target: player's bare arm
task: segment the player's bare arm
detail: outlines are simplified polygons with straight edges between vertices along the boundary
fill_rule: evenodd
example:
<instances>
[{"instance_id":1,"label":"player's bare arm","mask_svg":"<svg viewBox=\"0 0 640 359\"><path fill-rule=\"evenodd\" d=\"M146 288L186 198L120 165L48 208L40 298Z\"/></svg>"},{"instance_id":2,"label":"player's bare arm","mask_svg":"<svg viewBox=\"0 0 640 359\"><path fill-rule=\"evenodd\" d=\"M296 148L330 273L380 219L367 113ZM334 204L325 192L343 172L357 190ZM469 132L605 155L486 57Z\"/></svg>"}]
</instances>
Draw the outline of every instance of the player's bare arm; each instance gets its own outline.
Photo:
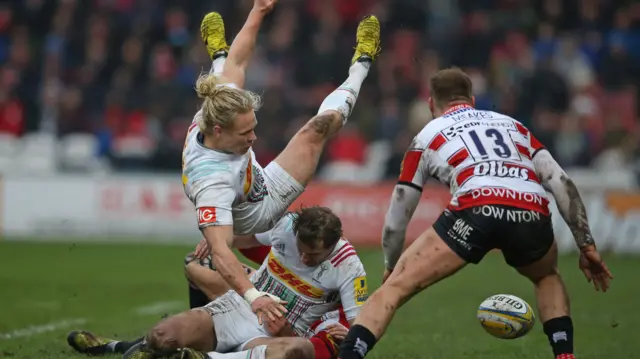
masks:
<instances>
[{"instance_id":1,"label":"player's bare arm","mask_svg":"<svg viewBox=\"0 0 640 359\"><path fill-rule=\"evenodd\" d=\"M559 210L564 220L572 232L575 242L581 252L579 264L588 281L593 283L596 290L606 291L609 286L609 282L613 277L610 271L599 255L590 228L585 207L575 184L554 159L548 151L543 149L538 152L533 159L534 164L544 187L552 193L556 201Z\"/></svg>"},{"instance_id":2,"label":"player's bare arm","mask_svg":"<svg viewBox=\"0 0 640 359\"><path fill-rule=\"evenodd\" d=\"M219 272L225 280L235 291L244 296L246 292L255 287L246 276L245 272L237 258L230 248L233 244L234 236L232 226L211 226L203 228L202 232L211 251L212 260L215 264Z\"/></svg>"},{"instance_id":3,"label":"player's bare arm","mask_svg":"<svg viewBox=\"0 0 640 359\"><path fill-rule=\"evenodd\" d=\"M264 18L274 7L276 0L255 0L252 8L244 25L234 40L230 48L228 56L223 68L222 77L226 81L232 83L242 88L244 86L246 70L250 62L255 46L258 33L262 22Z\"/></svg>"},{"instance_id":4,"label":"player's bare arm","mask_svg":"<svg viewBox=\"0 0 640 359\"><path fill-rule=\"evenodd\" d=\"M233 248L240 249L245 249L257 247L263 245L256 239L255 235L235 235L233 241ZM210 255L211 251L207 242L206 238L203 238L196 247L194 253L194 257L199 259L203 259Z\"/></svg>"},{"instance_id":5,"label":"player's bare arm","mask_svg":"<svg viewBox=\"0 0 640 359\"><path fill-rule=\"evenodd\" d=\"M233 248L241 249L252 248L263 245L257 239L255 235L235 235L233 241Z\"/></svg>"},{"instance_id":6,"label":"player's bare arm","mask_svg":"<svg viewBox=\"0 0 640 359\"><path fill-rule=\"evenodd\" d=\"M383 276L383 282L385 282L401 256L404 246L407 227L419 203L423 187L426 181L425 169L427 164L424 151L420 147L415 138L405 154L401 168L401 173L398 182L393 191L389 207L385 216L385 222L383 227L382 240L382 245L385 261L385 272Z\"/></svg>"},{"instance_id":7,"label":"player's bare arm","mask_svg":"<svg viewBox=\"0 0 640 359\"><path fill-rule=\"evenodd\" d=\"M558 208L563 218L571 230L577 245L581 249L595 244L589 225L586 210L577 188L574 183L554 159L547 150L542 150L537 153L533 159L535 167L539 174L542 181L543 186L552 193L557 203Z\"/></svg>"},{"instance_id":8,"label":"player's bare arm","mask_svg":"<svg viewBox=\"0 0 640 359\"><path fill-rule=\"evenodd\" d=\"M230 248L233 244L234 235L232 226L210 226L204 228L202 231L211 249L213 263L215 263L218 271L229 285L249 302L258 316L259 323L262 323L265 315L269 321L273 321L282 316L282 314L287 312L286 308L281 304L271 303L275 300L284 304L279 298L257 290L246 276L246 274L241 264Z\"/></svg>"},{"instance_id":9,"label":"player's bare arm","mask_svg":"<svg viewBox=\"0 0 640 359\"><path fill-rule=\"evenodd\" d=\"M383 280L384 281L388 275L394 268L399 259L403 249L405 241L407 227L419 203L422 192L415 187L400 183L395 186L387 213L386 212L382 236L382 245L385 261L385 267L387 271Z\"/></svg>"}]
</instances>

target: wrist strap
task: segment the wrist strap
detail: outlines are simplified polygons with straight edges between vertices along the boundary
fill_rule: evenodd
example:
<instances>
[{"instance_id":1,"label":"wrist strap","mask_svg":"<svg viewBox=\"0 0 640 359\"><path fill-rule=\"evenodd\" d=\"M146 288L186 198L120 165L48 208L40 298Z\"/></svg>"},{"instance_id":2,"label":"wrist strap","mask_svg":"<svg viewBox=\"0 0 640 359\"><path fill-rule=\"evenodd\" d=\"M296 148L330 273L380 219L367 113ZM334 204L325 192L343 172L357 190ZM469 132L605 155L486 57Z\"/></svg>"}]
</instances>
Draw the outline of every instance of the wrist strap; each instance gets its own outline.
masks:
<instances>
[{"instance_id":1,"label":"wrist strap","mask_svg":"<svg viewBox=\"0 0 640 359\"><path fill-rule=\"evenodd\" d=\"M257 289L253 288L251 288L244 293L244 298L250 305L258 298L264 295L264 293L259 292Z\"/></svg>"}]
</instances>

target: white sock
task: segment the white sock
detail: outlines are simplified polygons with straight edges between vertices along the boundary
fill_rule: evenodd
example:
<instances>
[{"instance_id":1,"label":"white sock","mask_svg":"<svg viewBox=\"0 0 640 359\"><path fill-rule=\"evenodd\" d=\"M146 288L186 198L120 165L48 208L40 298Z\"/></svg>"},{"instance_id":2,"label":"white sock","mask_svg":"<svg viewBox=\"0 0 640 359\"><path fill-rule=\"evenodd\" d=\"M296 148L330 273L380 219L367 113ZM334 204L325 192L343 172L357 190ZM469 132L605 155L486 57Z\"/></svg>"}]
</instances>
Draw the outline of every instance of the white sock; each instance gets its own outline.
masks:
<instances>
[{"instance_id":1,"label":"white sock","mask_svg":"<svg viewBox=\"0 0 640 359\"><path fill-rule=\"evenodd\" d=\"M239 352L229 353L225 353L209 352L208 355L210 359L266 359L266 353L267 345L261 345L251 349Z\"/></svg>"},{"instance_id":2,"label":"white sock","mask_svg":"<svg viewBox=\"0 0 640 359\"><path fill-rule=\"evenodd\" d=\"M363 82L366 77L367 77L371 63L369 62L357 62L349 68L349 76L345 82L325 98L318 111L319 114L328 110L334 110L340 112L343 116L343 125L345 124L353 109Z\"/></svg>"},{"instance_id":3,"label":"white sock","mask_svg":"<svg viewBox=\"0 0 640 359\"><path fill-rule=\"evenodd\" d=\"M226 55L224 56L220 56L216 57L213 61L212 67L210 71L211 74L216 75L220 75L222 72L224 65L225 61L226 62L227 57Z\"/></svg>"},{"instance_id":4,"label":"white sock","mask_svg":"<svg viewBox=\"0 0 640 359\"><path fill-rule=\"evenodd\" d=\"M107 347L110 352L115 352L115 346L120 342L118 341L112 341L108 343L107 342Z\"/></svg>"}]
</instances>

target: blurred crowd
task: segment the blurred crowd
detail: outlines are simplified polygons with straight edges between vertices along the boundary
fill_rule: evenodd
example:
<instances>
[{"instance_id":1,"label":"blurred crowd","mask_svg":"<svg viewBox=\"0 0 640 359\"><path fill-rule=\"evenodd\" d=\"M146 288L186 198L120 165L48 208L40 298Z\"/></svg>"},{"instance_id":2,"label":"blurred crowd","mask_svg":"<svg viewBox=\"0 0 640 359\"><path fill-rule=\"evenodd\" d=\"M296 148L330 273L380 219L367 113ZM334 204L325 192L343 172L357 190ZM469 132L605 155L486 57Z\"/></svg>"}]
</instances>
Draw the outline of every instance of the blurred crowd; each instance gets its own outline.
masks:
<instances>
[{"instance_id":1,"label":"blurred crowd","mask_svg":"<svg viewBox=\"0 0 640 359\"><path fill-rule=\"evenodd\" d=\"M360 176L372 181L397 177L402 156L412 137L432 118L427 104L429 76L447 65L462 67L472 78L478 108L495 110L511 115L528 126L564 167L593 167L605 171L634 167L640 135L637 129L640 75L640 4L615 0L281 0L263 28L247 80L247 88L263 95L264 106L259 112L258 138L254 150L264 166L281 150L295 131L316 112L323 98L346 78L359 19L368 12L377 15L383 24L383 50L364 85L349 124L328 146L320 173L325 178L358 181ZM133 0L11 0L0 4L0 133L24 136L28 133L54 134L59 139L71 134L90 134L95 140L95 155L117 170L158 170L179 171L181 150L187 125L200 104L192 88L199 73L209 70L210 61L198 32L201 19L208 11L219 11L225 19L229 43L241 27L253 1Z\"/></svg>"}]
</instances>

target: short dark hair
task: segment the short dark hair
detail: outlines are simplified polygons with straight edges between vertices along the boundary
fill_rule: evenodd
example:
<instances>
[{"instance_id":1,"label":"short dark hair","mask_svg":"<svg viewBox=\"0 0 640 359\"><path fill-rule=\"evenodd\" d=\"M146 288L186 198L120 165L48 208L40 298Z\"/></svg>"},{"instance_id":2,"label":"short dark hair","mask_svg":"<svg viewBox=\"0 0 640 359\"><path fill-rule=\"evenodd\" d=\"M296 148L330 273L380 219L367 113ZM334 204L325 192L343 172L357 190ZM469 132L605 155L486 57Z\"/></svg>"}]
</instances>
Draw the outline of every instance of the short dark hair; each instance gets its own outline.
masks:
<instances>
[{"instance_id":1,"label":"short dark hair","mask_svg":"<svg viewBox=\"0 0 640 359\"><path fill-rule=\"evenodd\" d=\"M436 105L440 107L455 101L461 101L472 102L472 83L469 76L459 68L448 68L436 72L430 79L430 86L431 96L436 104Z\"/></svg>"},{"instance_id":2,"label":"short dark hair","mask_svg":"<svg viewBox=\"0 0 640 359\"><path fill-rule=\"evenodd\" d=\"M302 208L296 212L293 221L293 230L299 240L304 244L316 247L319 245L326 249L334 246L341 239L343 234L341 221L337 215L332 212L330 208L318 206Z\"/></svg>"}]
</instances>

